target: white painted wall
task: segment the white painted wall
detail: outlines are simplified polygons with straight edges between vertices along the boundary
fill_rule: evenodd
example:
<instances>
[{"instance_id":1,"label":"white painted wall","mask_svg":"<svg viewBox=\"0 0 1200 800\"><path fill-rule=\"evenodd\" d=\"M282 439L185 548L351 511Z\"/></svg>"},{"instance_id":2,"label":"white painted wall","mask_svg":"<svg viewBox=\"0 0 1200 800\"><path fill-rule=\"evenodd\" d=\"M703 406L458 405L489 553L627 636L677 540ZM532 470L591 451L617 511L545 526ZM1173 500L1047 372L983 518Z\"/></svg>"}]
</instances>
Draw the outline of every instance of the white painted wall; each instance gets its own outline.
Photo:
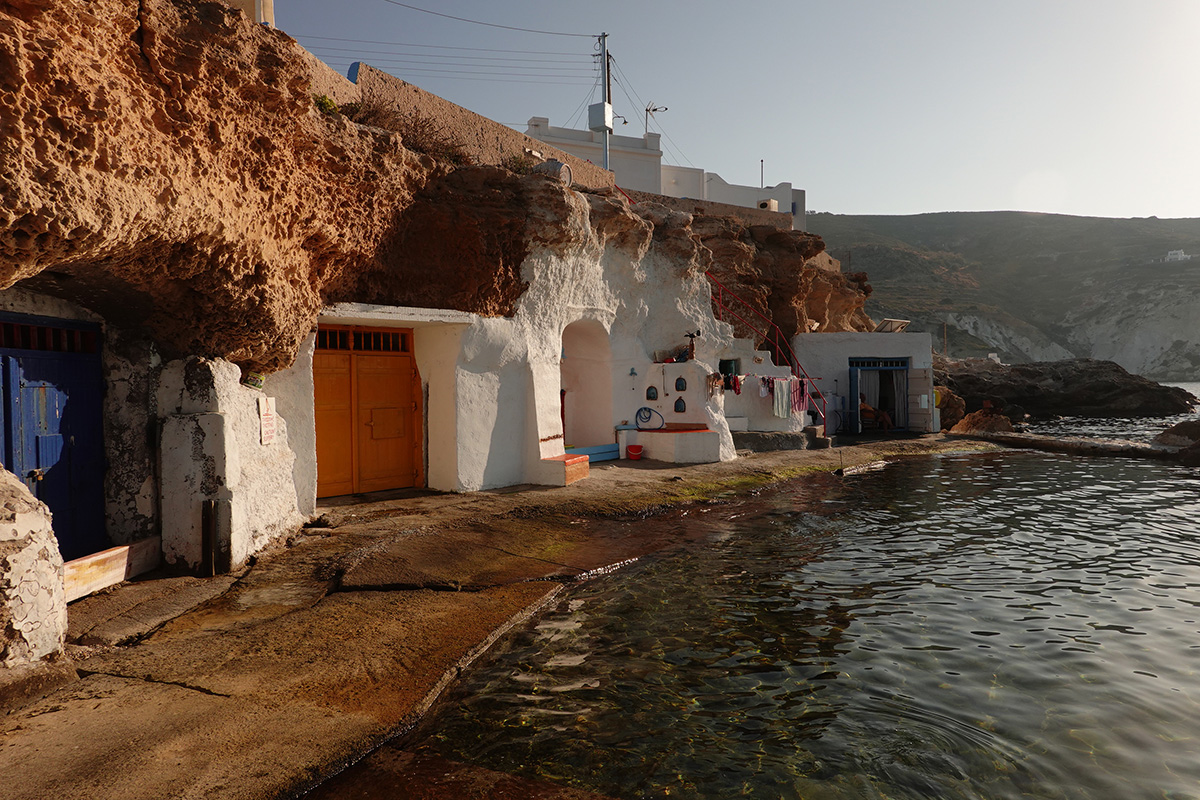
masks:
<instances>
[{"instance_id":1,"label":"white painted wall","mask_svg":"<svg viewBox=\"0 0 1200 800\"><path fill-rule=\"evenodd\" d=\"M609 169L615 174L618 185L625 189L662 194L660 166L662 155L659 133L646 133L640 138L615 132L609 136ZM525 134L597 165L603 165L603 152L602 135L597 132L551 127L546 117L531 117Z\"/></svg>"},{"instance_id":2,"label":"white painted wall","mask_svg":"<svg viewBox=\"0 0 1200 800\"><path fill-rule=\"evenodd\" d=\"M312 369L316 338L315 332L310 334L300 348L291 368L266 376L263 393L276 398L276 409L279 417L286 421L289 446L296 456L292 477L296 495L297 511L307 519L314 514L316 506L317 479L314 385Z\"/></svg>"},{"instance_id":3,"label":"white painted wall","mask_svg":"<svg viewBox=\"0 0 1200 800\"><path fill-rule=\"evenodd\" d=\"M733 359L738 360L740 373L748 376L739 394L731 390L725 390L724 403L726 417L746 419L744 430L771 432L796 432L812 421L798 414L782 419L774 415L773 396L762 397L760 391L762 377L787 377L791 375L790 367L775 365L769 352L755 350L751 340L735 339L722 353L719 359Z\"/></svg>"},{"instance_id":4,"label":"white painted wall","mask_svg":"<svg viewBox=\"0 0 1200 800\"><path fill-rule=\"evenodd\" d=\"M775 199L778 204L778 211L791 214L794 230L806 230L806 198L804 189L796 189L788 182L762 188L728 183L718 175L698 169L662 164L660 134L649 132L640 137L609 135L609 168L614 174L617 185L623 188L660 194L672 197L705 200L756 209L763 199ZM532 117L528 122L526 135L596 164L603 164L603 150L600 133L551 126L547 117Z\"/></svg>"},{"instance_id":5,"label":"white painted wall","mask_svg":"<svg viewBox=\"0 0 1200 800\"><path fill-rule=\"evenodd\" d=\"M229 361L193 358L165 363L158 391L158 409L162 418L160 459L163 556L169 562L182 563L194 568L201 563L201 508L204 500L217 500L217 542L223 556L234 569L273 540L295 530L302 521L293 474L295 456L288 443L287 422L279 416L274 441L262 444L258 399L268 395L240 384L241 370Z\"/></svg>"},{"instance_id":6,"label":"white painted wall","mask_svg":"<svg viewBox=\"0 0 1200 800\"><path fill-rule=\"evenodd\" d=\"M613 377L611 348L608 341L608 334L602 324L594 320L583 319L568 325L562 335L562 351L560 360L562 401L566 424L564 442L566 446L587 447L613 443Z\"/></svg>"},{"instance_id":7,"label":"white painted wall","mask_svg":"<svg viewBox=\"0 0 1200 800\"><path fill-rule=\"evenodd\" d=\"M844 332L799 334L792 341L792 346L802 364L834 407L844 409L852 402L857 406L858 398L849 398L849 358L909 358L909 430L933 432L932 337L930 333L872 333Z\"/></svg>"},{"instance_id":8,"label":"white painted wall","mask_svg":"<svg viewBox=\"0 0 1200 800\"><path fill-rule=\"evenodd\" d=\"M705 172L701 169L662 164L660 170L661 178L662 194L672 197L706 200L706 189Z\"/></svg>"},{"instance_id":9,"label":"white painted wall","mask_svg":"<svg viewBox=\"0 0 1200 800\"><path fill-rule=\"evenodd\" d=\"M805 194L803 189L794 189L790 181L762 188L728 183L715 173L705 173L706 193L703 199L746 207L758 208L761 200L774 199L778 204L778 211L793 215L793 230L804 230L806 224L805 213Z\"/></svg>"}]
</instances>

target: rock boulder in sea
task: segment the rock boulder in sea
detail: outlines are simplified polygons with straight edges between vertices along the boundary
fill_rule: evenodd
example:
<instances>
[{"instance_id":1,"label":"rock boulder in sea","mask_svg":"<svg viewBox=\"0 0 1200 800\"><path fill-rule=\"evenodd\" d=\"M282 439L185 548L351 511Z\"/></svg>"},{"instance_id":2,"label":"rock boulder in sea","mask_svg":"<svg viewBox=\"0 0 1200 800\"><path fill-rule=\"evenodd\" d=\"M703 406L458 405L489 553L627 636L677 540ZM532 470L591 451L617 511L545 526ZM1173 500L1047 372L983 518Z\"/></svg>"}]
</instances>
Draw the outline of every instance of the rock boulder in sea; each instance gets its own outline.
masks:
<instances>
[{"instance_id":1,"label":"rock boulder in sea","mask_svg":"<svg viewBox=\"0 0 1200 800\"><path fill-rule=\"evenodd\" d=\"M967 415L950 429L951 433L960 434L983 433L1005 433L1014 431L1011 421L1005 416L994 409L985 409L972 412Z\"/></svg>"},{"instance_id":2,"label":"rock boulder in sea","mask_svg":"<svg viewBox=\"0 0 1200 800\"><path fill-rule=\"evenodd\" d=\"M1199 400L1183 389L1161 385L1143 377L1131 374L1114 362L1080 359L1010 365L1000 364L988 359L951 360L938 357L935 361L935 380L963 397L968 411L980 409L986 400L1001 408L1013 404L1020 405L1033 419L1063 416L1110 417L1163 416L1188 412Z\"/></svg>"},{"instance_id":3,"label":"rock boulder in sea","mask_svg":"<svg viewBox=\"0 0 1200 800\"><path fill-rule=\"evenodd\" d=\"M1180 462L1185 466L1200 467L1200 442L1198 442L1180 451L1178 455Z\"/></svg>"},{"instance_id":4,"label":"rock boulder in sea","mask_svg":"<svg viewBox=\"0 0 1200 800\"><path fill-rule=\"evenodd\" d=\"M944 385L936 385L935 389L937 393L937 407L940 411L941 430L950 430L966 415L965 401L956 393Z\"/></svg>"},{"instance_id":5,"label":"rock boulder in sea","mask_svg":"<svg viewBox=\"0 0 1200 800\"><path fill-rule=\"evenodd\" d=\"M1156 444L1178 447L1188 447L1194 444L1200 443L1200 420L1188 420L1176 424L1157 435L1152 442Z\"/></svg>"}]
</instances>

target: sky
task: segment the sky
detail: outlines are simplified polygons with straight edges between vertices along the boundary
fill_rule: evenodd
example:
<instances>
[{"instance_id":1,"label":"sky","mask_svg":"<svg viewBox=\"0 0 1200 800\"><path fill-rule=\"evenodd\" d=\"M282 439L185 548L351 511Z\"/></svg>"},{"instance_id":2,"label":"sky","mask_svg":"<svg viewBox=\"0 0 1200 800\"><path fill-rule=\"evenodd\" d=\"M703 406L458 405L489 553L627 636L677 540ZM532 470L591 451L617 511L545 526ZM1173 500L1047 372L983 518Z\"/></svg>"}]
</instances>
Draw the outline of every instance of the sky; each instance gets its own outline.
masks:
<instances>
[{"instance_id":1,"label":"sky","mask_svg":"<svg viewBox=\"0 0 1200 800\"><path fill-rule=\"evenodd\" d=\"M642 136L648 104L667 108L649 118L650 130L663 133L664 162L702 168L734 184L787 183L806 190L808 210L850 214L909 214L943 211L1020 210L1109 217L1200 217L1200 0L755 0L603 0L406 0L406 5L505 28L447 19L385 0L274 0L276 25L344 74L351 61L363 61L491 119L523 131L530 116L547 116L552 126L586 128L586 105L600 100L596 35L605 32L615 64L612 94L618 134Z\"/></svg>"}]
</instances>

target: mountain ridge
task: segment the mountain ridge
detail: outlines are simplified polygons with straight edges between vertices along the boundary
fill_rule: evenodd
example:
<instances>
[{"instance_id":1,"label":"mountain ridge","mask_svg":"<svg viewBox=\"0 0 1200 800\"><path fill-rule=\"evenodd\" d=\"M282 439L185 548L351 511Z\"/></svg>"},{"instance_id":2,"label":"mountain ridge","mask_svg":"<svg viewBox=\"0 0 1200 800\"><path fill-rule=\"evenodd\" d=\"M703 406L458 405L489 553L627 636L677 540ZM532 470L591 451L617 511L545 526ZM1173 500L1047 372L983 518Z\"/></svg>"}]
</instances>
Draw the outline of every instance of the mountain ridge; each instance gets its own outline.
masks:
<instances>
[{"instance_id":1,"label":"mountain ridge","mask_svg":"<svg viewBox=\"0 0 1200 800\"><path fill-rule=\"evenodd\" d=\"M1163 262L1169 250L1200 253L1200 219L1111 218L1010 211L938 212L913 215L839 215L823 212L807 215L808 230L823 237L828 251L848 271L866 271L874 290L865 307L869 316L912 319L910 330L928 330L952 356L980 356L993 352L1012 363L1079 357L1113 360L1132 372L1162 380L1186 381L1200 379L1200 255L1186 261Z\"/></svg>"}]
</instances>

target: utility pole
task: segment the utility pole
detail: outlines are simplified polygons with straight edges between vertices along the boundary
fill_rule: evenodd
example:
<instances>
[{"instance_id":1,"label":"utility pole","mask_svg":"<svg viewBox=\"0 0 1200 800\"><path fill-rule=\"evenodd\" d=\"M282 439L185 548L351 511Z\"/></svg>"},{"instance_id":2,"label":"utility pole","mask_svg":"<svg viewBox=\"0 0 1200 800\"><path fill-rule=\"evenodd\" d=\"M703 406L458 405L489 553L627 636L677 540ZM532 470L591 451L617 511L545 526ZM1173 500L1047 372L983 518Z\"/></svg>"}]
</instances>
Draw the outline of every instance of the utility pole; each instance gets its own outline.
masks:
<instances>
[{"instance_id":1,"label":"utility pole","mask_svg":"<svg viewBox=\"0 0 1200 800\"><path fill-rule=\"evenodd\" d=\"M612 129L611 114L611 76L609 66L609 57L607 49L607 33L603 33L599 36L601 55L602 78L604 90L603 95L603 104L605 111L606 124L602 129L603 165L604 170L609 170L610 152L610 146L609 137Z\"/></svg>"}]
</instances>

